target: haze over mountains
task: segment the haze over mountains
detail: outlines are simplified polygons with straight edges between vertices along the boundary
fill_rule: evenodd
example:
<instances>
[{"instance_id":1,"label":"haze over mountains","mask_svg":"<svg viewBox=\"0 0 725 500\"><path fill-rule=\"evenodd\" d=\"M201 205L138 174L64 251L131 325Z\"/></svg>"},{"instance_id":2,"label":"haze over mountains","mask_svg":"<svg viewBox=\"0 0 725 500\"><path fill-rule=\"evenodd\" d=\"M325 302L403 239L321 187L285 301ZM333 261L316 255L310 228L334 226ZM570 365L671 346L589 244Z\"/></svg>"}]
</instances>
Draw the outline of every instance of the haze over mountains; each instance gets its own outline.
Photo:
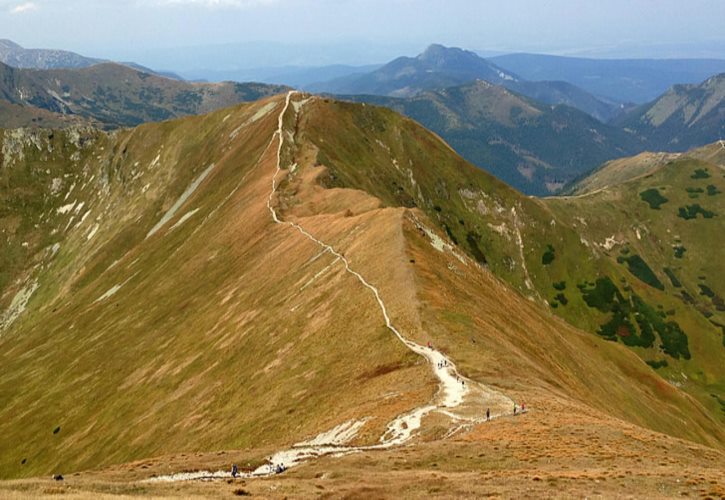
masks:
<instances>
[{"instance_id":1,"label":"haze over mountains","mask_svg":"<svg viewBox=\"0 0 725 500\"><path fill-rule=\"evenodd\" d=\"M716 74L725 72L725 59L592 59L536 54L510 54L491 57L491 61L530 80L546 80L567 81L595 95L621 102L631 102L641 104L654 100L672 86L678 84L692 84L699 83Z\"/></svg>"},{"instance_id":2,"label":"haze over mountains","mask_svg":"<svg viewBox=\"0 0 725 500\"><path fill-rule=\"evenodd\" d=\"M657 102L637 108L597 97L565 81L529 81L468 51L433 44L416 58L402 57L373 70L340 66L313 70L295 69L277 76L303 82L352 71L356 72L324 83L301 85L348 95L349 99L386 105L409 115L443 136L464 157L526 193L537 195L551 194L607 160L648 150L681 151L718 140L723 134L722 78L709 79L705 87L690 86L686 97L666 94ZM109 127L130 125L208 111L283 90L280 86L257 84L196 84L170 81L147 73L84 58L87 68L62 70L62 78L57 74L3 68L8 77L4 86L3 116L13 125L47 123L57 127L84 119ZM688 78L716 67L719 61L700 61L686 67L686 61L660 62L645 61L639 66L634 61L603 61L603 76L627 80L636 86L656 85L676 73ZM76 55L57 56L63 51L28 51L8 43L28 64L35 60L38 66L77 64ZM583 60L574 60L567 71L578 74L594 68ZM527 56L524 60L536 67L554 63ZM702 110L692 118L691 111L677 112L672 106ZM643 72L653 65L658 68L647 82ZM653 115L666 116L666 123L651 119ZM685 86L669 92L686 92ZM692 127L691 119L700 121L697 127ZM479 79L494 85L475 84ZM275 81L273 72L266 79Z\"/></svg>"}]
</instances>

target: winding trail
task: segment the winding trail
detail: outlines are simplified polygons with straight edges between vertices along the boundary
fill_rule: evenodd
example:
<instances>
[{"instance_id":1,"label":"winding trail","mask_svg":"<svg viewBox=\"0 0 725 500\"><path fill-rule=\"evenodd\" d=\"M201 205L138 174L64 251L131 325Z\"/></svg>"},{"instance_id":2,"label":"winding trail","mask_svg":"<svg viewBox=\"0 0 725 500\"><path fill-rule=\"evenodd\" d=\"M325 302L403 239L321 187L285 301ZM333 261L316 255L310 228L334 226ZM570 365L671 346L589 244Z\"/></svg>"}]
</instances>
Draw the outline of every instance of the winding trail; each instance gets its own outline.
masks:
<instances>
[{"instance_id":1,"label":"winding trail","mask_svg":"<svg viewBox=\"0 0 725 500\"><path fill-rule=\"evenodd\" d=\"M446 437L486 420L486 408L492 408L490 419L506 416L514 404L513 400L501 393L460 375L454 363L442 353L432 348L419 345L403 336L393 324L378 289L365 279L362 274L352 268L348 259L331 245L317 238L298 223L283 220L274 208L273 199L277 191L277 177L281 170L281 160L284 141L283 121L292 98L297 92L292 90L287 94L283 109L278 117L278 126L272 137L272 142L276 136L278 141L276 169L271 182L271 191L267 200L267 207L275 223L293 228L305 237L321 247L322 253L328 252L336 257L335 262L342 262L346 271L354 277L373 294L384 319L386 327L409 349L427 360L439 382L439 389L432 402L400 415L391 421L377 444L366 446L345 446L363 425L366 419L346 422L307 441L294 445L289 449L280 451L269 457L268 462L250 473L240 473L237 477L261 477L276 474L275 466L282 463L287 469L310 459L327 455L340 456L357 452L384 449L405 444L421 426L423 418L433 412L439 412L454 422ZM150 482L159 482L191 480L208 480L229 478L229 471L202 471L159 476L146 480ZM296 115L308 100L293 105Z\"/></svg>"}]
</instances>

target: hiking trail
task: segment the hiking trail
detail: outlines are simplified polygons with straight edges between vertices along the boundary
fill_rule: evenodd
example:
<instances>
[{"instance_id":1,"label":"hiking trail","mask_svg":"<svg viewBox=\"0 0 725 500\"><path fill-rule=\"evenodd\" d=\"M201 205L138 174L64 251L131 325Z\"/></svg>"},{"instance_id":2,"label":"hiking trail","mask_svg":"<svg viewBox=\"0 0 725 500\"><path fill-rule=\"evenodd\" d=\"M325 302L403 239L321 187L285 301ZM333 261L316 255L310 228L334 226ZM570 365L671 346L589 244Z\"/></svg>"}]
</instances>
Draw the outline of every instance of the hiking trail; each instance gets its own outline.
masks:
<instances>
[{"instance_id":1,"label":"hiking trail","mask_svg":"<svg viewBox=\"0 0 725 500\"><path fill-rule=\"evenodd\" d=\"M399 415L389 423L377 444L362 446L345 446L357 433L367 419L348 421L307 441L296 444L269 457L268 462L251 472L240 472L236 477L247 478L274 475L276 464L283 464L286 469L308 460L326 455L339 456L357 452L385 449L405 444L421 426L423 417L433 412L445 415L454 423L445 438L474 425L486 421L486 409L491 408L491 420L510 414L515 402L505 395L482 384L459 374L454 363L442 353L430 347L422 346L404 337L391 321L387 308L378 289L352 268L348 259L331 245L317 238L299 224L281 219L273 205L273 198L277 191L277 177L282 169L281 160L284 141L283 121L293 96L299 92L289 91L286 97L284 106L278 117L278 126L271 139L278 138L276 169L271 181L271 191L267 200L267 207L275 224L284 225L292 228L321 247L323 253L328 252L337 257L333 263L342 262L346 271L372 293L378 305L386 326L407 348L426 359L439 381L439 388L432 402ZM190 480L211 480L231 477L229 471L202 471L167 475L150 478L147 482L167 482ZM292 103L297 116L310 97L299 103Z\"/></svg>"}]
</instances>

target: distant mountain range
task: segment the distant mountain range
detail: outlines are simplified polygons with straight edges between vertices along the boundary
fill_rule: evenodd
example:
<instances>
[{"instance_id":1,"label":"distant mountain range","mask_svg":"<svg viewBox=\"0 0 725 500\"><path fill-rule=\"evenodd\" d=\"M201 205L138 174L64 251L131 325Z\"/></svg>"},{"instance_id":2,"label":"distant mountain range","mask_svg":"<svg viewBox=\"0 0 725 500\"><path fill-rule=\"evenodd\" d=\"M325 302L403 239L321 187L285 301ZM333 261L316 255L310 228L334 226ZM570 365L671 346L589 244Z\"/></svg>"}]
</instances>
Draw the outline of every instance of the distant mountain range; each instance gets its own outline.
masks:
<instances>
[{"instance_id":1,"label":"distant mountain range","mask_svg":"<svg viewBox=\"0 0 725 500\"><path fill-rule=\"evenodd\" d=\"M470 51L433 44L416 57L400 57L373 71L365 74L355 74L308 86L311 91L332 93L340 95L355 94L383 95L393 97L411 97L424 90L438 89L468 83L474 80L485 80L552 105L565 104L575 107L603 121L607 121L618 113L621 103L602 100L571 84L563 81L526 81L514 72L508 71Z\"/></svg>"},{"instance_id":2,"label":"distant mountain range","mask_svg":"<svg viewBox=\"0 0 725 500\"><path fill-rule=\"evenodd\" d=\"M631 102L641 104L655 99L674 84L699 83L713 75L725 72L725 59L595 59L566 57L537 54L510 54L489 58L493 63L528 80L559 80L571 83L599 97L625 103Z\"/></svg>"},{"instance_id":3,"label":"distant mountain range","mask_svg":"<svg viewBox=\"0 0 725 500\"><path fill-rule=\"evenodd\" d=\"M9 39L0 39L0 62L16 68L35 69L73 69L86 68L98 64L112 62L108 60L87 57L70 51L51 49L27 49ZM171 72L158 72L144 66L131 62L122 62L122 64L144 72L175 79L183 79L178 75Z\"/></svg>"},{"instance_id":4,"label":"distant mountain range","mask_svg":"<svg viewBox=\"0 0 725 500\"><path fill-rule=\"evenodd\" d=\"M3 111L17 115L25 112L25 125L46 123L52 120L61 120L60 115L81 117L107 128L136 125L144 122L165 120L170 118L203 113L241 102L250 101L285 91L287 87L276 85L230 82L210 84L192 83L170 79L140 71L127 66L111 63L97 64L79 69L64 69L42 70L18 69L0 63L0 97L14 107L0 110L0 119ZM37 117L38 109L55 114ZM23 120L15 117L16 123Z\"/></svg>"},{"instance_id":5,"label":"distant mountain range","mask_svg":"<svg viewBox=\"0 0 725 500\"><path fill-rule=\"evenodd\" d=\"M553 193L575 177L592 169L607 160L638 151L638 141L628 133L602 123L585 113L569 106L551 106L543 104L499 86L479 80L464 85L438 90L425 91L406 99L380 96L345 96L351 100L385 106L409 116L440 135L466 159L492 173L505 182L528 194L543 195Z\"/></svg>"},{"instance_id":6,"label":"distant mountain range","mask_svg":"<svg viewBox=\"0 0 725 500\"><path fill-rule=\"evenodd\" d=\"M601 99L567 81L530 81L467 50L433 45L416 57L400 57L383 66L317 84L305 85L337 92L356 92L344 98L390 107L409 116L439 134L465 158L527 194L548 196L606 161L650 150L679 152L721 139L725 133L724 76L712 77L700 85L678 85L650 104L632 107ZM211 111L218 108L284 91L288 87L253 83L193 83L165 78L131 66L108 63L63 51L28 50L4 40L4 58L13 53L16 63L36 66L85 65L74 69L19 69L0 65L0 97L5 100L0 107L0 122L5 126L65 126L82 122L107 129ZM365 69L337 65L308 72L303 68L289 68L285 77L307 82L318 77Z\"/></svg>"},{"instance_id":7,"label":"distant mountain range","mask_svg":"<svg viewBox=\"0 0 725 500\"><path fill-rule=\"evenodd\" d=\"M631 132L643 141L648 149L667 151L681 151L725 138L725 73L711 77L699 84L677 85L652 102L638 108L616 120L616 124Z\"/></svg>"}]
</instances>

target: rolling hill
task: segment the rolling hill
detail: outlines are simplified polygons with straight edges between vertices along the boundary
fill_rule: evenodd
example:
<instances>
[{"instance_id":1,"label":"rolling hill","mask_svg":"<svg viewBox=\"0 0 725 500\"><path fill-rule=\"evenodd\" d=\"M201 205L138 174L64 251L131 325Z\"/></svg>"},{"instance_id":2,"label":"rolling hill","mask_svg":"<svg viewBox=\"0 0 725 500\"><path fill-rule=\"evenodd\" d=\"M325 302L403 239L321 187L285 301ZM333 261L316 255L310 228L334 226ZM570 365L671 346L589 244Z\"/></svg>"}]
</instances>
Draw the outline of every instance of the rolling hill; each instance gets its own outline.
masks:
<instances>
[{"instance_id":1,"label":"rolling hill","mask_svg":"<svg viewBox=\"0 0 725 500\"><path fill-rule=\"evenodd\" d=\"M725 73L711 77L700 84L676 85L655 100L636 109L618 119L614 123L637 136L651 149L665 151L682 151L717 141L725 137Z\"/></svg>"},{"instance_id":2,"label":"rolling hill","mask_svg":"<svg viewBox=\"0 0 725 500\"><path fill-rule=\"evenodd\" d=\"M164 78L113 63L103 63L80 69L34 70L13 68L0 63L0 98L17 106L38 108L58 114L75 116L99 123L109 128L137 125L144 122L165 120L176 117L207 112L239 102L248 101L283 91L287 87L254 83L236 83L228 82L216 84L191 83Z\"/></svg>"},{"instance_id":3,"label":"rolling hill","mask_svg":"<svg viewBox=\"0 0 725 500\"><path fill-rule=\"evenodd\" d=\"M160 495L242 493L305 495L318 491L355 495L485 494L519 491L537 495L587 491L595 480L604 495L628 490L638 495L693 493L719 495L725 454L722 332L712 296L679 298L702 285L722 297L717 278L721 263L707 260L709 246L723 234L718 217L677 218L675 207L692 194L681 187L714 184L716 192L725 190L718 166L694 158L635 184L623 183L609 198L585 197L540 200L526 197L459 157L436 135L389 109L293 93L206 114L109 132L89 128L2 130L0 290L0 403L0 475L5 479L64 472L67 484L55 487L40 479L0 483L2 491L116 493ZM174 472L205 475L203 470L239 462L245 472L261 467L280 449L322 457L277 478L248 477L199 483L171 483ZM654 210L635 194L652 186L666 186L670 204ZM674 241L667 228L676 226L688 262L673 261L656 243ZM683 285L656 287L635 256L650 263L661 282L666 263ZM707 190L697 201L705 211L721 213L722 197ZM598 241L621 223L614 245ZM511 416L513 403L526 402L527 414ZM606 203L621 206L605 221Z\"/></svg>"},{"instance_id":4,"label":"rolling hill","mask_svg":"<svg viewBox=\"0 0 725 500\"><path fill-rule=\"evenodd\" d=\"M638 150L638 142L625 132L603 124L585 113L567 106L548 106L484 81L477 81L470 84L433 91L427 91L406 99L372 96L345 96L345 99L383 105L407 115L439 134L463 157L525 193L535 195L545 195L556 191L566 183L610 159L630 154Z\"/></svg>"}]
</instances>

